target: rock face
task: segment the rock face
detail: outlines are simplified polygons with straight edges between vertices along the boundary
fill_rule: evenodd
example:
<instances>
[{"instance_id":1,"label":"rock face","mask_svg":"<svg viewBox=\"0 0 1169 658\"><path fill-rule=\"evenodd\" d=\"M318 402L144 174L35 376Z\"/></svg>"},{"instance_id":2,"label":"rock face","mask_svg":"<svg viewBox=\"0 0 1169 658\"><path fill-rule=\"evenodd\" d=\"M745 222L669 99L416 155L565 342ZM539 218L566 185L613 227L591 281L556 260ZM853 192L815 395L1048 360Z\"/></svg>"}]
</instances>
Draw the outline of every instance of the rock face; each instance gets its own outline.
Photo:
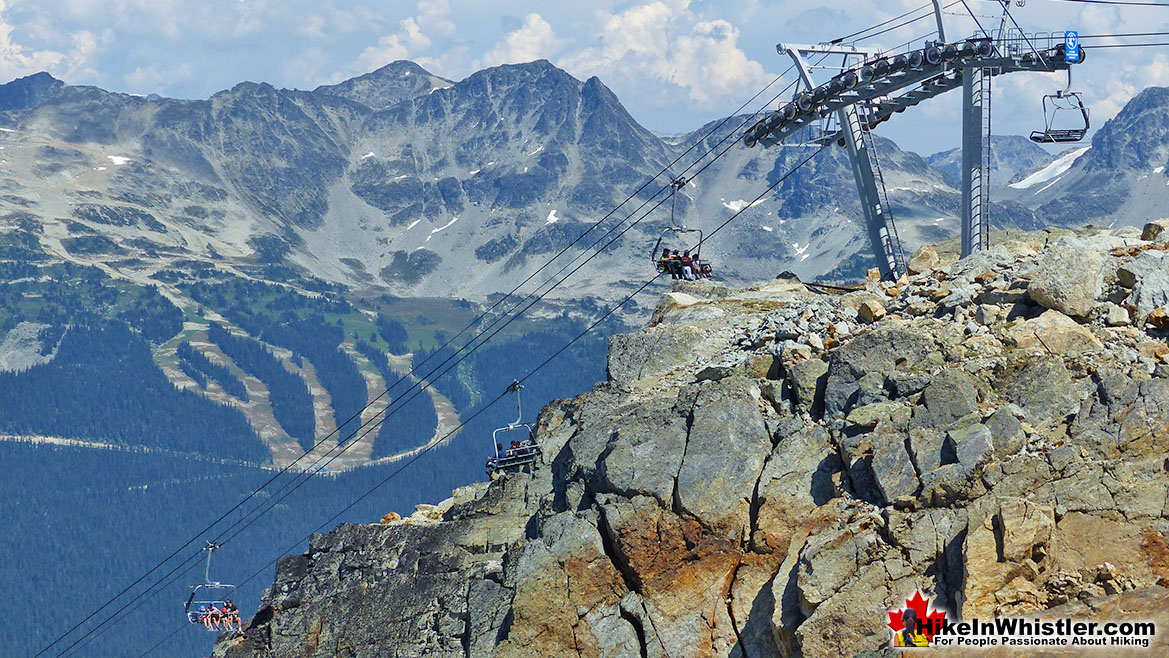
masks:
<instances>
[{"instance_id":1,"label":"rock face","mask_svg":"<svg viewBox=\"0 0 1169 658\"><path fill-rule=\"evenodd\" d=\"M221 636L214 655L227 658L325 656L724 656L740 658L890 655L886 613L917 591L961 618L1040 613L1163 619L1169 599L1169 474L1169 373L1165 331L1141 326L1110 326L1106 304L1126 307L1134 289L1152 275L1139 268L1127 287L1115 274L1155 246L1141 240L1113 248L1109 233L1081 237L1101 287L1076 320L1036 302L1029 289L1047 258L1044 235L1027 238L1033 249L994 249L901 281L883 319L858 323L856 297L825 297L791 281L738 291L681 284L655 314L654 327L612 340L608 382L588 394L546 406L536 425L546 461L533 473L510 474L459 490L448 501L378 525L345 525L311 541L308 554L284 557L258 611L241 637ZM871 281L865 294L883 294L889 283ZM1169 647L1162 636L1148 655L1162 655Z\"/></svg>"}]
</instances>

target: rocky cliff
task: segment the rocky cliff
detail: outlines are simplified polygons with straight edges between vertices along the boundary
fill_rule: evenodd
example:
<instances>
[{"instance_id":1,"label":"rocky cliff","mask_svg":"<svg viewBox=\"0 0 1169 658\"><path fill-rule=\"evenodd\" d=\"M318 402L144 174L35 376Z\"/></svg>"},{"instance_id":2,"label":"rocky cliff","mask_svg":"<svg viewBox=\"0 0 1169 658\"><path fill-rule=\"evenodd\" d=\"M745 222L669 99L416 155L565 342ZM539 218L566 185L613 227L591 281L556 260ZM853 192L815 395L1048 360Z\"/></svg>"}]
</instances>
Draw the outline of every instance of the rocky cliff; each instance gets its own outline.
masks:
<instances>
[{"instance_id":1,"label":"rocky cliff","mask_svg":"<svg viewBox=\"0 0 1169 658\"><path fill-rule=\"evenodd\" d=\"M467 486L437 506L420 506L412 516L369 525L345 525L313 538L307 554L285 557L244 635L220 637L214 656L234 658L257 656L782 656L891 655L887 615L916 590L961 618L1037 613L1165 621L1169 595L1169 460L1169 245L1155 227L1144 234L1132 229L996 235L993 249L956 263L947 244L918 251L907 278L848 291L813 288L787 277L739 291L708 282L677 284L663 297L648 328L612 339L607 381L588 394L546 406L537 423L546 461L537 469Z\"/></svg>"}]
</instances>

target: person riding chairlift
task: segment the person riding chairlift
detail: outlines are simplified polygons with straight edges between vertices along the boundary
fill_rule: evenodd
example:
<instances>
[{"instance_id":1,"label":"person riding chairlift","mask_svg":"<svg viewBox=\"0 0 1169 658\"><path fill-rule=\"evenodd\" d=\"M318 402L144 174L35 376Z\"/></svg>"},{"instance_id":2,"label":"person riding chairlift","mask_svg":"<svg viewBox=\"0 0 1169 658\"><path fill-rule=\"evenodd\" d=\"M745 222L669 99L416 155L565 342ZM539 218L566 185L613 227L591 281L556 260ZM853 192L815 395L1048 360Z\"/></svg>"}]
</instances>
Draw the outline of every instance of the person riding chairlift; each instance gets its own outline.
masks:
<instances>
[{"instance_id":1,"label":"person riding chairlift","mask_svg":"<svg viewBox=\"0 0 1169 658\"><path fill-rule=\"evenodd\" d=\"M693 272L696 278L706 278L708 275L709 267L702 262L697 254L692 256L692 264Z\"/></svg>"},{"instance_id":2,"label":"person riding chairlift","mask_svg":"<svg viewBox=\"0 0 1169 658\"><path fill-rule=\"evenodd\" d=\"M222 611L215 603L211 603L208 615L208 628L221 629L222 619Z\"/></svg>"},{"instance_id":3,"label":"person riding chairlift","mask_svg":"<svg viewBox=\"0 0 1169 658\"><path fill-rule=\"evenodd\" d=\"M687 280L692 281L696 279L695 273L695 269L693 265L693 260L690 255L690 251L686 250L681 257L680 261L683 277Z\"/></svg>"},{"instance_id":4,"label":"person riding chairlift","mask_svg":"<svg viewBox=\"0 0 1169 658\"><path fill-rule=\"evenodd\" d=\"M225 624L225 630L233 630L233 623L236 630L242 632L242 622L239 609L233 604L231 600L226 600L222 610L223 619Z\"/></svg>"},{"instance_id":5,"label":"person riding chairlift","mask_svg":"<svg viewBox=\"0 0 1169 658\"><path fill-rule=\"evenodd\" d=\"M208 630L212 630L211 622L210 611L207 605L201 605L198 612L198 619Z\"/></svg>"}]
</instances>

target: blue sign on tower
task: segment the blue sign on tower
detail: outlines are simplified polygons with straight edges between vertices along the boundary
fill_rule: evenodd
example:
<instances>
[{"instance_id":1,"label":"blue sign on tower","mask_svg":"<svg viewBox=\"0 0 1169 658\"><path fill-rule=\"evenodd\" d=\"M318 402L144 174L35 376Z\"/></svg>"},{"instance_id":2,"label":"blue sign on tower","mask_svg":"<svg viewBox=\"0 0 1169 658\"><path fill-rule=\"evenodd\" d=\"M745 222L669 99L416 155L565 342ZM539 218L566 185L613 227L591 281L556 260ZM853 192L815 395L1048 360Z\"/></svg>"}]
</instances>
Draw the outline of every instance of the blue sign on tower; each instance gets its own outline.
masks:
<instances>
[{"instance_id":1,"label":"blue sign on tower","mask_svg":"<svg viewBox=\"0 0 1169 658\"><path fill-rule=\"evenodd\" d=\"M1071 63L1078 63L1081 59L1081 50L1077 31L1065 31L1065 61Z\"/></svg>"}]
</instances>

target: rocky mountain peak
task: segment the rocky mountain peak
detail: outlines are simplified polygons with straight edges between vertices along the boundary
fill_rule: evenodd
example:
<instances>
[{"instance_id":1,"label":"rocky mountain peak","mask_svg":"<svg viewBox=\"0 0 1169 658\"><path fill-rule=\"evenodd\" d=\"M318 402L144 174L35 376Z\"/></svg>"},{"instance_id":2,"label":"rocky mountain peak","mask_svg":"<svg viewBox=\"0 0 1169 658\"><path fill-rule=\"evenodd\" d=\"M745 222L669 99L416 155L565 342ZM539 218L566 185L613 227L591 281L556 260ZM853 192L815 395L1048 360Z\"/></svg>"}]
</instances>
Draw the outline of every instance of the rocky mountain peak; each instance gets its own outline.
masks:
<instances>
[{"instance_id":1,"label":"rocky mountain peak","mask_svg":"<svg viewBox=\"0 0 1169 658\"><path fill-rule=\"evenodd\" d=\"M353 655L549 657L553 656L886 656L891 640L887 616L919 591L952 620L1038 614L1048 617L1111 615L1107 621L1169 619L1169 537L1165 454L1169 447L1169 224L1168 220L1137 229L995 234L992 249L958 261L956 240L917 251L903 279L832 290L783 277L741 290L708 281L678 282L661 299L648 328L611 339L606 383L581 396L545 406L536 423L543 461L532 473L511 473L459 489L445 501L312 537L308 552L279 560L274 581L242 636L222 636L214 651L217 658L290 657L343 646ZM1165 652L1169 638L1159 633L1149 651Z\"/></svg>"},{"instance_id":2,"label":"rocky mountain peak","mask_svg":"<svg viewBox=\"0 0 1169 658\"><path fill-rule=\"evenodd\" d=\"M63 87L65 83L55 78L46 72L41 72L20 78L0 86L0 111L25 109L38 105L45 99Z\"/></svg>"},{"instance_id":3,"label":"rocky mountain peak","mask_svg":"<svg viewBox=\"0 0 1169 658\"><path fill-rule=\"evenodd\" d=\"M1110 169L1130 170L1135 169L1145 170L1169 165L1169 87L1149 87L1133 97L1115 117L1102 126L1093 137L1091 149L1080 164L1089 172Z\"/></svg>"},{"instance_id":4,"label":"rocky mountain peak","mask_svg":"<svg viewBox=\"0 0 1169 658\"><path fill-rule=\"evenodd\" d=\"M451 86L453 82L434 75L414 62L406 60L397 60L372 72L346 80L334 85L323 85L316 88L313 94L336 96L360 103L374 110L386 109L404 100L427 94L435 90Z\"/></svg>"}]
</instances>

